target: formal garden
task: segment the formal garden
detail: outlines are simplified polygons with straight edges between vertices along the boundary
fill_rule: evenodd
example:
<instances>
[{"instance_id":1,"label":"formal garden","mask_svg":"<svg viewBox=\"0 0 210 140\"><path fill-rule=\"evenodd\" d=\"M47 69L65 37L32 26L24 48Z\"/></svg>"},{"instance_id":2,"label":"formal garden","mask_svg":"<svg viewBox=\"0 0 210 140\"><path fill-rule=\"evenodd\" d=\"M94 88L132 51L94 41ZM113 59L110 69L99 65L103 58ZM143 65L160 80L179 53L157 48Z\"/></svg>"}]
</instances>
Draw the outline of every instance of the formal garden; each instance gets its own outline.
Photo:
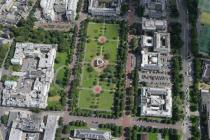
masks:
<instances>
[{"instance_id":1,"label":"formal garden","mask_svg":"<svg viewBox=\"0 0 210 140\"><path fill-rule=\"evenodd\" d=\"M119 40L119 25L117 24L97 23L93 22L89 22L87 28L87 36L84 51L84 57L82 62L82 67L81 78L79 86L79 94L78 105L80 109L96 110L103 111L110 111L112 110L114 94L115 93L116 85L115 80L116 82L115 76L117 57L117 51Z\"/></svg>"}]
</instances>

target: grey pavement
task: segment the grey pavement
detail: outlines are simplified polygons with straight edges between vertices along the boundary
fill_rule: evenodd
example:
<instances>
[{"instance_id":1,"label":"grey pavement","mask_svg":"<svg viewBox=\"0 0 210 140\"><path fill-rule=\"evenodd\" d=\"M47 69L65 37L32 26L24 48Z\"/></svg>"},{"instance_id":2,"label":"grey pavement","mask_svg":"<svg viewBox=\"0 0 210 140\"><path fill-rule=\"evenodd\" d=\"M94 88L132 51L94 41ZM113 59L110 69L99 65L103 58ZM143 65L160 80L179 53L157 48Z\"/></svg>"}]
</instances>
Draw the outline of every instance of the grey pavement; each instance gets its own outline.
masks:
<instances>
[{"instance_id":1,"label":"grey pavement","mask_svg":"<svg viewBox=\"0 0 210 140\"><path fill-rule=\"evenodd\" d=\"M191 114L190 110L189 97L189 87L191 86L191 82L190 79L192 79L191 71L191 65L189 64L193 63L188 58L192 57L192 55L190 51L189 46L190 36L189 38L190 29L188 16L188 12L186 9L184 1L180 0L176 0L178 8L180 15L179 19L182 26L182 34L181 32L182 39L184 43L182 48L181 49L181 54L183 66L182 66L183 68L182 73L184 77L183 86L183 90L185 94L184 101L184 113L183 128L183 139L186 140L190 139L191 137L190 126L191 126L189 118Z\"/></svg>"}]
</instances>

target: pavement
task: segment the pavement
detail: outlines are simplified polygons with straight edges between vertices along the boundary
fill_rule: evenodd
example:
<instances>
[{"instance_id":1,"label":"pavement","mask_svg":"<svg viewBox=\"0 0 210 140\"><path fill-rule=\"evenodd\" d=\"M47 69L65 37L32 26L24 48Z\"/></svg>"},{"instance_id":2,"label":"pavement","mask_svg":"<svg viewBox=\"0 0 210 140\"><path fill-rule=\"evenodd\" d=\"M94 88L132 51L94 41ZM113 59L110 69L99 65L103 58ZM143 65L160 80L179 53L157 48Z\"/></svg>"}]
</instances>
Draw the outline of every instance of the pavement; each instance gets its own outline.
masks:
<instances>
[{"instance_id":1,"label":"pavement","mask_svg":"<svg viewBox=\"0 0 210 140\"><path fill-rule=\"evenodd\" d=\"M181 53L183 68L182 73L184 77L183 86L183 90L185 94L184 101L184 112L183 129L183 138L184 140L188 140L191 138L191 134L190 130L191 124L189 118L191 114L190 110L189 97L189 87L191 86L191 82L190 79L192 79L192 73L190 73L191 69L192 59L188 59L193 57L192 56L192 55L189 48L189 44L190 38L189 36L190 32L189 21L187 12L184 1L180 0L176 0L178 9L180 14L179 19L182 26L182 34L181 32L182 39L184 43L182 48L181 49Z\"/></svg>"},{"instance_id":2,"label":"pavement","mask_svg":"<svg viewBox=\"0 0 210 140\"><path fill-rule=\"evenodd\" d=\"M115 119L109 118L89 117L79 116L69 115L69 112L67 111L43 111L39 113L37 113L41 116L45 116L49 114L53 115L57 115L63 117L64 119L64 123L67 124L72 121L74 121L78 120L86 122L89 125L87 126L93 127L97 126L99 124L113 123L114 124L125 127L131 127L135 125L140 126L148 127L161 128L171 128L179 130L181 127L181 123L179 122L175 124L167 124L154 122L140 121L136 118L130 116L126 116L119 118ZM24 108L6 107L0 107L0 116L1 116L9 111L29 111L29 109Z\"/></svg>"}]
</instances>

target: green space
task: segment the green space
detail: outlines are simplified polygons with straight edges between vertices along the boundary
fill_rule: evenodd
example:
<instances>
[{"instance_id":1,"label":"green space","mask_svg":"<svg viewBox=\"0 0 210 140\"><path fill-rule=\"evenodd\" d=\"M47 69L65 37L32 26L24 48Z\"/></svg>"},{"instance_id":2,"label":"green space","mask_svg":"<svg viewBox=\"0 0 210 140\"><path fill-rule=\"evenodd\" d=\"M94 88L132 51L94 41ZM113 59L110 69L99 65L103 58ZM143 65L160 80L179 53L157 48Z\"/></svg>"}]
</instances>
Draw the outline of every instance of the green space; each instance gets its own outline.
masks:
<instances>
[{"instance_id":1,"label":"green space","mask_svg":"<svg viewBox=\"0 0 210 140\"><path fill-rule=\"evenodd\" d=\"M199 0L199 2L198 6L201 11L205 11L210 12L210 1L208 0Z\"/></svg>"},{"instance_id":2,"label":"green space","mask_svg":"<svg viewBox=\"0 0 210 140\"><path fill-rule=\"evenodd\" d=\"M78 105L80 109L96 110L101 111L111 111L113 105L114 95L116 84L114 79L115 75L115 69L117 58L117 53L119 33L119 25L117 24L97 23L93 22L89 22L87 28L87 40L85 44L84 55L81 77L79 89L79 96ZM93 66L94 65L93 61L95 57L99 57L106 61L106 65L103 70L96 70L98 69ZM106 40L105 44L100 44L97 39L101 36L105 36ZM94 86L98 86L102 88L102 90L99 94L94 93Z\"/></svg>"},{"instance_id":3,"label":"green space","mask_svg":"<svg viewBox=\"0 0 210 140\"><path fill-rule=\"evenodd\" d=\"M158 140L158 133L147 133L143 132L145 133L137 133L137 137L141 140L140 136L143 134L147 134L147 136L148 140ZM162 136L163 140L170 140L173 138L169 138L171 137L167 134L163 136L162 134Z\"/></svg>"},{"instance_id":4,"label":"green space","mask_svg":"<svg viewBox=\"0 0 210 140\"><path fill-rule=\"evenodd\" d=\"M203 24L205 24L210 26L210 12L202 12L200 17L202 25Z\"/></svg>"},{"instance_id":5,"label":"green space","mask_svg":"<svg viewBox=\"0 0 210 140\"><path fill-rule=\"evenodd\" d=\"M3 44L5 45L1 45L0 48L0 53L1 51L0 56L0 66L1 66L4 60L5 56L7 53L9 48L9 44Z\"/></svg>"},{"instance_id":6,"label":"green space","mask_svg":"<svg viewBox=\"0 0 210 140\"><path fill-rule=\"evenodd\" d=\"M149 140L157 140L157 134L155 133L149 133Z\"/></svg>"},{"instance_id":7,"label":"green space","mask_svg":"<svg viewBox=\"0 0 210 140\"><path fill-rule=\"evenodd\" d=\"M198 8L199 8L201 13L200 18L201 25L200 29L201 28L199 33L198 36L199 51L201 54L208 55L210 52L210 48L209 50L210 46L210 1L208 0L199 0Z\"/></svg>"},{"instance_id":8,"label":"green space","mask_svg":"<svg viewBox=\"0 0 210 140\"><path fill-rule=\"evenodd\" d=\"M210 52L210 26L206 25L202 25L201 28L198 38L199 50L199 52L206 54L209 54Z\"/></svg>"}]
</instances>

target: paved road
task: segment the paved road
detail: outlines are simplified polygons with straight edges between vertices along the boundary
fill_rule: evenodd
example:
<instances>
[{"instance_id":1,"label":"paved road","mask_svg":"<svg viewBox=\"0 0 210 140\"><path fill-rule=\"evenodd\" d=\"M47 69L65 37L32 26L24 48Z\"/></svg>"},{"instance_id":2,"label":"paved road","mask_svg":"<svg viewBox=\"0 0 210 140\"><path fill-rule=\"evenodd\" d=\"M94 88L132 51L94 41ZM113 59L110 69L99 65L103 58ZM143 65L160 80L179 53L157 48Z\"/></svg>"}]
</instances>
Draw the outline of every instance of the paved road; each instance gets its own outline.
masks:
<instances>
[{"instance_id":1,"label":"paved road","mask_svg":"<svg viewBox=\"0 0 210 140\"><path fill-rule=\"evenodd\" d=\"M135 125L139 126L143 126L147 127L148 126L156 128L171 128L179 130L181 128L181 124L180 123L174 124L167 124L151 122L142 121L138 121L138 118L135 118L128 116L123 117L116 119L101 118L77 116L69 115L69 112L67 111L43 111L39 113L40 116L44 116L49 114L56 115L64 117L64 123L67 124L72 121L74 121L79 120L84 121L91 127L97 126L99 124L112 123L121 126L130 127ZM28 109L23 108L5 107L0 107L0 115L1 117L4 113L8 113L8 111L27 111Z\"/></svg>"},{"instance_id":2,"label":"paved road","mask_svg":"<svg viewBox=\"0 0 210 140\"><path fill-rule=\"evenodd\" d=\"M189 26L189 21L187 11L183 0L177 0L177 4L180 15L179 19L182 26L182 34L181 32L182 39L184 43L182 48L181 51L181 55L183 62L183 68L182 72L184 77L183 86L183 90L185 94L184 101L184 113L183 128L183 135L184 140L186 140L190 139L191 135L190 130L190 123L189 116L190 118L189 97L189 88L191 84L190 79L192 79L192 76L190 72L191 68L191 63L192 65L191 59L188 58L192 57L192 55L189 48L189 43L190 39L189 34L190 27Z\"/></svg>"}]
</instances>

